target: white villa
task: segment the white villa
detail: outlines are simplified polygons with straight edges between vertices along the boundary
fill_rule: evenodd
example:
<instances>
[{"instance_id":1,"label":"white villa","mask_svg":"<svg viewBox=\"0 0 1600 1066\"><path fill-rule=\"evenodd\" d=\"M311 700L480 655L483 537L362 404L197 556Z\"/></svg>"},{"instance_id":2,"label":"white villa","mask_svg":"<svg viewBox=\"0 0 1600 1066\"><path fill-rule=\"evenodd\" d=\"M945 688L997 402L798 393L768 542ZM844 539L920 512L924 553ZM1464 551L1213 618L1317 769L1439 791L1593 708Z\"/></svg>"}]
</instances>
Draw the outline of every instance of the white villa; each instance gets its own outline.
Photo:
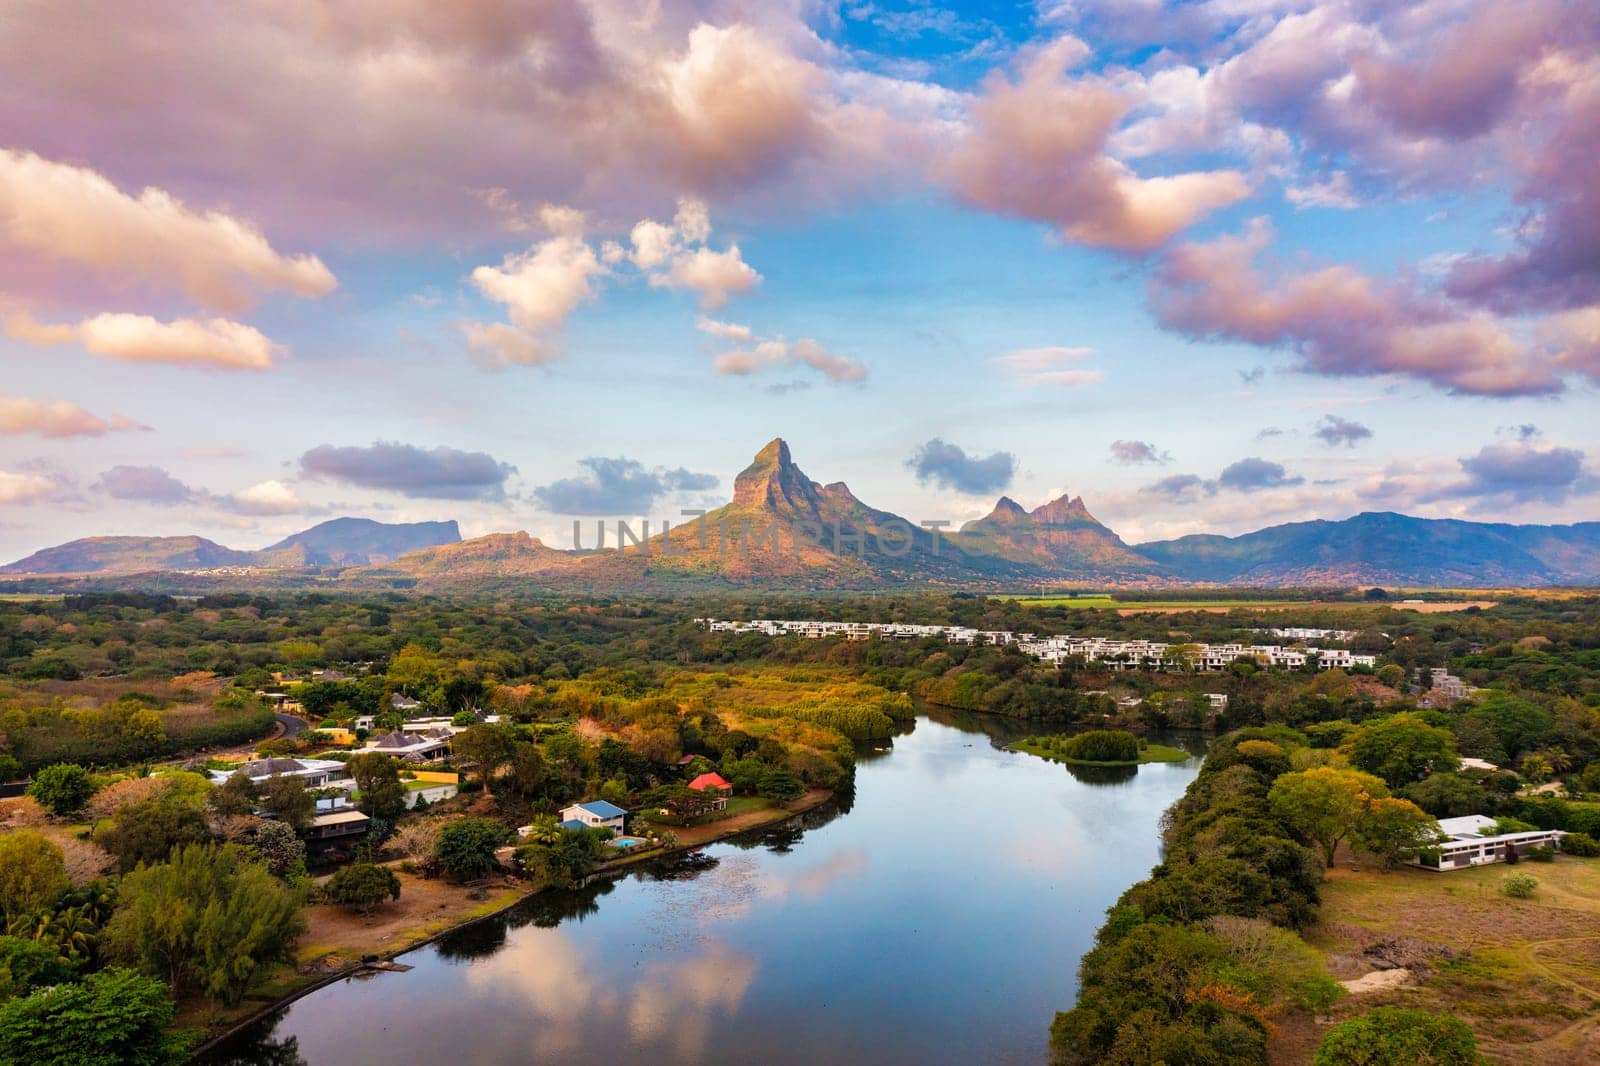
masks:
<instances>
[{"instance_id":1,"label":"white villa","mask_svg":"<svg viewBox=\"0 0 1600 1066\"><path fill-rule=\"evenodd\" d=\"M242 773L257 783L280 776L293 776L302 778L307 788L322 788L351 782L344 763L332 760L281 758L263 758L247 762L234 770L210 770L208 775L215 784L223 784L236 773Z\"/></svg>"},{"instance_id":2,"label":"white villa","mask_svg":"<svg viewBox=\"0 0 1600 1066\"><path fill-rule=\"evenodd\" d=\"M1440 819L1438 825L1441 834L1448 838L1435 849L1437 857L1427 853L1416 860L1414 865L1441 871L1471 867L1506 861L1508 852L1514 852L1519 858L1535 847L1546 846L1559 849L1564 832L1557 830L1541 830L1502 834L1496 833L1496 820L1480 814Z\"/></svg>"},{"instance_id":3,"label":"white villa","mask_svg":"<svg viewBox=\"0 0 1600 1066\"><path fill-rule=\"evenodd\" d=\"M1155 669L1221 672L1236 660L1296 669L1315 661L1318 669L1375 667L1377 657L1346 650L1239 644L1184 644L1065 635L1039 637L1031 633L975 630L969 627L892 623L797 620L754 620L745 622L704 618L695 621L710 632L758 633L770 636L792 635L813 639L842 636L849 640L911 640L942 637L949 644L1016 646L1020 651L1058 668L1073 659L1097 663L1112 671Z\"/></svg>"}]
</instances>

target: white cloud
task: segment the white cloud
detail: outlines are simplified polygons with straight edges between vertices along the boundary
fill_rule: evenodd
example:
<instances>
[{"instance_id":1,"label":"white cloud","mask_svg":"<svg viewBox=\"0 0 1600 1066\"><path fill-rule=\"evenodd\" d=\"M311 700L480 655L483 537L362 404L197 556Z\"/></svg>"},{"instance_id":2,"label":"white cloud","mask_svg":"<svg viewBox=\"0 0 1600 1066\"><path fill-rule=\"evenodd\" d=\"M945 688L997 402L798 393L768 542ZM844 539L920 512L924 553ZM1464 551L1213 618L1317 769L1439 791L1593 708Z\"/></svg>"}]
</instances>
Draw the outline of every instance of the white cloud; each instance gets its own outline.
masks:
<instances>
[{"instance_id":1,"label":"white cloud","mask_svg":"<svg viewBox=\"0 0 1600 1066\"><path fill-rule=\"evenodd\" d=\"M696 328L712 336L742 344L750 343L753 339L753 330L747 325L716 320L702 316L696 320Z\"/></svg>"},{"instance_id":2,"label":"white cloud","mask_svg":"<svg viewBox=\"0 0 1600 1066\"><path fill-rule=\"evenodd\" d=\"M1024 387L1040 387L1049 386L1073 388L1094 384L1104 377L1100 369L1076 367L1070 365L1094 355L1094 349L1085 347L1045 346L1012 350L994 358L994 363L1002 368L1017 385Z\"/></svg>"},{"instance_id":3,"label":"white cloud","mask_svg":"<svg viewBox=\"0 0 1600 1066\"><path fill-rule=\"evenodd\" d=\"M761 282L761 275L744 261L738 245L734 244L720 253L703 247L675 255L667 272L650 276L652 285L691 290L699 293L701 309L713 310L726 304L731 295L747 292Z\"/></svg>"},{"instance_id":4,"label":"white cloud","mask_svg":"<svg viewBox=\"0 0 1600 1066\"><path fill-rule=\"evenodd\" d=\"M717 372L728 375L749 375L769 366L788 365L806 366L818 371L832 381L840 383L862 381L867 375L867 368L862 363L834 353L815 340L806 338L791 342L781 338L754 338L754 344L749 347L730 350L719 354L713 362Z\"/></svg>"},{"instance_id":5,"label":"white cloud","mask_svg":"<svg viewBox=\"0 0 1600 1066\"><path fill-rule=\"evenodd\" d=\"M103 313L74 324L42 324L23 312L7 319L4 326L9 336L37 345L50 346L77 343L92 355L122 362L209 366L222 369L266 370L284 349L251 326L221 318L202 320L181 318L166 323L146 315L123 313Z\"/></svg>"},{"instance_id":6,"label":"white cloud","mask_svg":"<svg viewBox=\"0 0 1600 1066\"><path fill-rule=\"evenodd\" d=\"M177 285L202 305L225 311L236 311L249 303L254 290L283 290L307 297L321 297L337 287L335 277L315 255L286 256L276 251L256 227L220 211L196 211L162 189L146 188L136 197L123 192L95 170L46 160L27 151L0 150L0 239L51 258L85 264L123 279L131 277Z\"/></svg>"},{"instance_id":7,"label":"white cloud","mask_svg":"<svg viewBox=\"0 0 1600 1066\"><path fill-rule=\"evenodd\" d=\"M291 487L278 480L268 480L234 494L225 501L231 510L241 514L260 516L268 516L294 514L306 511L306 504L298 496Z\"/></svg>"}]
</instances>

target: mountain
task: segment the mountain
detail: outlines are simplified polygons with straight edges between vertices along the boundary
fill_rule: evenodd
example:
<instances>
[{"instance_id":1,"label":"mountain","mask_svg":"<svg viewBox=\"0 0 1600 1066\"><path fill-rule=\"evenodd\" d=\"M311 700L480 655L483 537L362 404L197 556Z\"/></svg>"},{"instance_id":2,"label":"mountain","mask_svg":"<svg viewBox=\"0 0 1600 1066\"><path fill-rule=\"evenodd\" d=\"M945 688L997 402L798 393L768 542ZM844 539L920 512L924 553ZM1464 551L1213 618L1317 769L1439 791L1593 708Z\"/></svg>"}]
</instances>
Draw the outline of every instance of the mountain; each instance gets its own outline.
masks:
<instances>
[{"instance_id":1,"label":"mountain","mask_svg":"<svg viewBox=\"0 0 1600 1066\"><path fill-rule=\"evenodd\" d=\"M1526 526L1417 518L1389 512L1368 512L1340 521L1312 521L1275 526L1236 537L1198 535L1137 545L1135 550L1165 567L1172 576L1183 580L1246 585L1324 585L1391 584L1418 586L1521 586L1600 583L1600 522L1563 526Z\"/></svg>"},{"instance_id":2,"label":"mountain","mask_svg":"<svg viewBox=\"0 0 1600 1066\"><path fill-rule=\"evenodd\" d=\"M149 537L108 536L85 538L42 550L14 563L0 567L0 574L124 574L251 565L252 553L233 550L198 536Z\"/></svg>"},{"instance_id":3,"label":"mountain","mask_svg":"<svg viewBox=\"0 0 1600 1066\"><path fill-rule=\"evenodd\" d=\"M256 553L256 565L279 567L319 566L350 566L383 563L415 551L459 542L461 538L456 520L449 521L390 524L363 518L342 517L330 520L293 535Z\"/></svg>"},{"instance_id":4,"label":"mountain","mask_svg":"<svg viewBox=\"0 0 1600 1066\"><path fill-rule=\"evenodd\" d=\"M353 517L327 521L259 551L234 550L198 536L150 537L90 537L43 550L0 568L0 574L71 575L118 575L241 567L283 570L328 566L337 567L379 562L425 547L461 540L456 521L391 524Z\"/></svg>"},{"instance_id":5,"label":"mountain","mask_svg":"<svg viewBox=\"0 0 1600 1066\"><path fill-rule=\"evenodd\" d=\"M1416 518L1392 513L1365 513L1348 519L1282 524L1235 537L1200 535L1130 546L1092 515L1082 498L1066 495L1028 511L1008 496L957 533L936 532L862 502L843 482L822 484L805 475L780 437L766 444L736 478L730 503L665 530L630 521L631 543L618 551L619 524L605 521L606 542L563 551L522 531L462 540L455 521L395 524L352 518L333 519L255 552L236 551L199 537L98 537L46 549L0 569L0 574L64 575L121 587L147 587L157 578L186 592L225 584L285 588L307 579L350 588L536 591L605 595L769 588L813 590L899 588L1005 589L1064 584L1112 586L1208 585L1313 586L1389 585L1446 587L1600 585L1600 524L1525 526ZM249 576L192 572L248 566ZM593 539L597 527L586 522L581 535Z\"/></svg>"},{"instance_id":6,"label":"mountain","mask_svg":"<svg viewBox=\"0 0 1600 1066\"><path fill-rule=\"evenodd\" d=\"M1002 496L988 516L961 527L962 544L993 556L1023 565L1063 580L1121 580L1160 577L1162 567L1129 548L1120 537L1093 517L1081 497L1062 496L1029 512L1009 497Z\"/></svg>"}]
</instances>

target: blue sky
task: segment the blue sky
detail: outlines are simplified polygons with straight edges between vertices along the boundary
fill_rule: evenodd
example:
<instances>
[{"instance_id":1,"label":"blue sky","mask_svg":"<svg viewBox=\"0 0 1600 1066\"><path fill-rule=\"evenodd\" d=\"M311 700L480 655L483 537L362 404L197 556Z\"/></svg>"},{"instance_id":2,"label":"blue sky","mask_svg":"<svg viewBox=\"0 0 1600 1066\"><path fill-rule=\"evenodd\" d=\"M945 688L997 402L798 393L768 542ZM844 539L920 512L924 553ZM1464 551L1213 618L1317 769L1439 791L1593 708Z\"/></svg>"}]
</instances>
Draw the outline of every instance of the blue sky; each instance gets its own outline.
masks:
<instances>
[{"instance_id":1,"label":"blue sky","mask_svg":"<svg viewBox=\"0 0 1600 1066\"><path fill-rule=\"evenodd\" d=\"M392 18L205 13L152 5L138 47L106 48L104 85L64 76L52 54L69 48L73 14L35 12L35 53L8 57L14 89L0 93L0 557L82 535L196 532L246 548L338 513L406 520L458 517L468 535L521 528L566 546L573 517L549 503L580 498L616 517L663 516L728 498L733 476L770 437L784 436L809 475L915 519L976 518L1004 491L1030 506L1070 491L1131 541L1383 509L1514 522L1593 518L1594 386L1600 374L1600 300L1583 209L1593 192L1561 163L1582 156L1599 87L1592 11L1536 4L1510 33L1491 6L1261 4L1245 19L1224 4L997 6L664 4L652 20L596 0L561 23L470 6L448 20L397 9ZM1431 73L1499 43L1483 74L1517 86L1477 110L1471 77L1429 95ZM208 39L263 78L265 102L225 91L222 71L193 57ZM572 477L594 483L579 497L538 491ZM119 82L149 84L128 101L106 89Z\"/></svg>"}]
</instances>

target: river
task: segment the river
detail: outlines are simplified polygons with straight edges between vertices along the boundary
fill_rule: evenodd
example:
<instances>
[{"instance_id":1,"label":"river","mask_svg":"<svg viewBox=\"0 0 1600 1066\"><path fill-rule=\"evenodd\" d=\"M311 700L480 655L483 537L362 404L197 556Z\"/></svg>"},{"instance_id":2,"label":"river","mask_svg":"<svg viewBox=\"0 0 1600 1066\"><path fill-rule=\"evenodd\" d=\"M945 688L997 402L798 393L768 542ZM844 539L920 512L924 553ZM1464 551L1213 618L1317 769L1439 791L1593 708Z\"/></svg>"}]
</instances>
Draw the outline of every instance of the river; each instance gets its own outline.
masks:
<instances>
[{"instance_id":1,"label":"river","mask_svg":"<svg viewBox=\"0 0 1600 1066\"><path fill-rule=\"evenodd\" d=\"M1025 727L1002 719L927 711L883 753L867 753L858 767L854 796L804 816L802 826L753 833L582 891L547 894L399 958L413 970L343 980L307 995L243 1034L206 1062L321 1066L567 1063L1042 1063L1052 1014L1074 1002L1077 966L1111 902L1158 861L1158 819L1196 774L1199 760L1089 775L998 747Z\"/></svg>"}]
</instances>

